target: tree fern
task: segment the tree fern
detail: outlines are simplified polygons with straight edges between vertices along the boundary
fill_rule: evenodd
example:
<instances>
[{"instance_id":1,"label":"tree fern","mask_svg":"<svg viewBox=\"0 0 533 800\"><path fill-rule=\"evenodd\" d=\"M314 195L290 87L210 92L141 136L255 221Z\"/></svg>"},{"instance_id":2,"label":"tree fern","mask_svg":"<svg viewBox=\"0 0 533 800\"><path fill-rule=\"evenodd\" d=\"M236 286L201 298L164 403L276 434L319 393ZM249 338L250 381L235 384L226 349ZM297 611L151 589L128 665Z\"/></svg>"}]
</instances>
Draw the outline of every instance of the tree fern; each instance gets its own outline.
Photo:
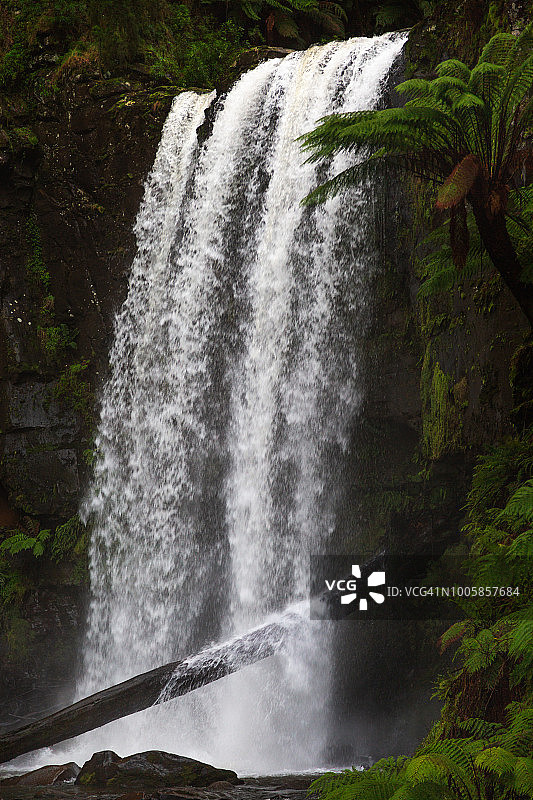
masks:
<instances>
[{"instance_id":1,"label":"tree fern","mask_svg":"<svg viewBox=\"0 0 533 800\"><path fill-rule=\"evenodd\" d=\"M310 152L309 161L321 161L340 151L353 155L355 163L311 192L303 201L309 204L320 202L375 173L378 168L407 172L440 187L436 205L450 212L451 222L449 229L452 257L457 267L462 268L467 262L469 232L465 202L472 208L476 224L489 257L533 326L533 287L520 262L506 223L510 192L517 184L517 174L525 161L533 155L529 133L533 117L533 35L531 26L517 37L501 33L491 39L473 71L456 59L443 62L437 69L437 77L432 80L414 79L399 85L396 90L408 98L403 108L392 108L332 115L319 121L318 127L301 138L302 147Z\"/></svg>"},{"instance_id":2,"label":"tree fern","mask_svg":"<svg viewBox=\"0 0 533 800\"><path fill-rule=\"evenodd\" d=\"M387 759L378 762L368 770L362 771L350 770L335 776L323 776L311 785L309 792L320 800L474 800L531 800L530 788L532 760L503 746L499 740L502 734L500 726L484 726L490 737L482 739L471 737L457 739L449 738L433 741L423 746L413 758Z\"/></svg>"}]
</instances>

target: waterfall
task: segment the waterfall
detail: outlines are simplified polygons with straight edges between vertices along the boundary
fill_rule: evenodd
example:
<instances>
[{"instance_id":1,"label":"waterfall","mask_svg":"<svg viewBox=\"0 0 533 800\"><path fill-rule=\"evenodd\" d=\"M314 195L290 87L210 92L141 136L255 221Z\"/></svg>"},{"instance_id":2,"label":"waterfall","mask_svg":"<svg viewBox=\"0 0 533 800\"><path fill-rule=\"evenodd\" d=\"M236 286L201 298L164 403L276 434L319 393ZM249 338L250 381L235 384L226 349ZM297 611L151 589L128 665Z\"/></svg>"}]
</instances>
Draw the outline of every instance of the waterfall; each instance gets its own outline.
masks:
<instances>
[{"instance_id":1,"label":"waterfall","mask_svg":"<svg viewBox=\"0 0 533 800\"><path fill-rule=\"evenodd\" d=\"M344 156L335 157L328 172L306 163L296 139L327 113L372 108L379 102L389 70L404 44L403 35L335 42L266 62L242 76L225 98L214 103L214 95L185 92L174 99L136 223L138 252L133 265L128 296L117 318L109 377L103 393L94 480L84 512L92 525L90 572L92 596L80 696L193 652L209 642L239 634L293 603L305 611L310 553L325 551L335 527L349 432L362 401L362 379L356 343L369 320L368 285L377 257L368 228L373 224L372 187L356 189L313 210L299 204L316 183L343 168ZM330 680L328 623L307 622L288 651L160 708L117 722L78 740L86 756L95 749L114 748L121 754L156 747L248 772L309 769L321 765L327 736L328 695ZM197 132L211 103L214 119L211 134L199 145Z\"/></svg>"}]
</instances>

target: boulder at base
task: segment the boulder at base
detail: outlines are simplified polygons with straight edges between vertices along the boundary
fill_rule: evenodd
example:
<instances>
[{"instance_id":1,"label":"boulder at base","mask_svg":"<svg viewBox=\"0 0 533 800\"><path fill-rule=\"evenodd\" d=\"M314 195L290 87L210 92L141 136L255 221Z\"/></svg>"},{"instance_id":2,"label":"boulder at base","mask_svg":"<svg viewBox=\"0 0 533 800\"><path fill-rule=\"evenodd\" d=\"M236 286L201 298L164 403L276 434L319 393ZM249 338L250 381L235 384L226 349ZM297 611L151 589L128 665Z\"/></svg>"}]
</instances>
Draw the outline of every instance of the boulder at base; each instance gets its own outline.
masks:
<instances>
[{"instance_id":1,"label":"boulder at base","mask_svg":"<svg viewBox=\"0 0 533 800\"><path fill-rule=\"evenodd\" d=\"M219 769L196 760L160 751L149 751L122 758L112 751L101 751L93 755L91 759L84 764L76 780L76 784L89 787L113 787L144 790L153 788L186 786L205 787L217 781L226 781L234 785L242 782L238 778L236 773L230 770Z\"/></svg>"},{"instance_id":2,"label":"boulder at base","mask_svg":"<svg viewBox=\"0 0 533 800\"><path fill-rule=\"evenodd\" d=\"M0 781L1 786L42 786L51 785L74 779L80 771L79 766L73 762L62 765L52 765L43 767L24 774L10 777Z\"/></svg>"}]
</instances>

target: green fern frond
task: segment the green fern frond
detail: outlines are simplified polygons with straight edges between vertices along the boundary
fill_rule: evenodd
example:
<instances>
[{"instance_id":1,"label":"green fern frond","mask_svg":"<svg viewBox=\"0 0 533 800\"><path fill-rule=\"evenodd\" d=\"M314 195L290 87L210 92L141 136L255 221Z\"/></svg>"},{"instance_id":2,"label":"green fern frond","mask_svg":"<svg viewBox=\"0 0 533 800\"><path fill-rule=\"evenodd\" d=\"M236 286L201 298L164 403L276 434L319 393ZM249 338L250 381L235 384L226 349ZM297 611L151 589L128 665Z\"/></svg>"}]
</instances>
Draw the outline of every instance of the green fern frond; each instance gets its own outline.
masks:
<instances>
[{"instance_id":1,"label":"green fern frond","mask_svg":"<svg viewBox=\"0 0 533 800\"><path fill-rule=\"evenodd\" d=\"M516 759L513 777L513 789L519 794L529 798L533 797L533 759L531 758L521 757Z\"/></svg>"},{"instance_id":2,"label":"green fern frond","mask_svg":"<svg viewBox=\"0 0 533 800\"><path fill-rule=\"evenodd\" d=\"M261 2L255 2L252 0L242 0L241 7L244 13L248 18L256 21L260 20Z\"/></svg>"},{"instance_id":3,"label":"green fern frond","mask_svg":"<svg viewBox=\"0 0 533 800\"><path fill-rule=\"evenodd\" d=\"M533 479L528 481L522 486L516 490L509 500L502 514L514 516L529 522L533 522Z\"/></svg>"},{"instance_id":4,"label":"green fern frond","mask_svg":"<svg viewBox=\"0 0 533 800\"><path fill-rule=\"evenodd\" d=\"M461 646L460 651L464 659L464 667L467 672L472 673L489 668L499 655L499 642L495 637L492 631L488 629L483 629L476 637L465 639Z\"/></svg>"},{"instance_id":5,"label":"green fern frond","mask_svg":"<svg viewBox=\"0 0 533 800\"><path fill-rule=\"evenodd\" d=\"M405 81L397 85L395 90L401 95L406 95L413 98L424 98L431 95L431 81L419 78L413 78Z\"/></svg>"},{"instance_id":6,"label":"green fern frond","mask_svg":"<svg viewBox=\"0 0 533 800\"><path fill-rule=\"evenodd\" d=\"M436 70L438 77L452 77L461 80L464 84L468 84L471 74L471 70L464 63L457 59L449 59L437 65Z\"/></svg>"},{"instance_id":7,"label":"green fern frond","mask_svg":"<svg viewBox=\"0 0 533 800\"><path fill-rule=\"evenodd\" d=\"M473 737L479 740L488 741L498 739L505 733L506 729L502 724L489 722L483 719L477 718L471 718L457 723L458 728Z\"/></svg>"},{"instance_id":8,"label":"green fern frond","mask_svg":"<svg viewBox=\"0 0 533 800\"><path fill-rule=\"evenodd\" d=\"M529 704L512 703L507 709L509 721L508 727L499 738L499 743L504 747L518 756L528 756L533 750L533 706Z\"/></svg>"},{"instance_id":9,"label":"green fern frond","mask_svg":"<svg viewBox=\"0 0 533 800\"><path fill-rule=\"evenodd\" d=\"M19 532L5 539L0 545L0 552L6 551L11 555L16 555L24 551L31 550L34 556L41 556L44 552L44 545L50 534L50 530L43 530L35 537L29 536L23 532Z\"/></svg>"},{"instance_id":10,"label":"green fern frond","mask_svg":"<svg viewBox=\"0 0 533 800\"><path fill-rule=\"evenodd\" d=\"M335 36L342 37L345 35L345 21L347 21L347 17L344 9L336 3L330 2L319 2L318 6L309 11L310 18L323 27L323 29Z\"/></svg>"},{"instance_id":11,"label":"green fern frond","mask_svg":"<svg viewBox=\"0 0 533 800\"><path fill-rule=\"evenodd\" d=\"M486 62L502 66L505 65L509 57L509 53L516 41L516 37L510 33L498 33L490 39L483 49L479 60L481 63Z\"/></svg>"},{"instance_id":12,"label":"green fern frond","mask_svg":"<svg viewBox=\"0 0 533 800\"><path fill-rule=\"evenodd\" d=\"M474 94L491 102L495 100L498 92L502 90L506 72L505 67L491 62L480 62L472 69L468 83L468 90Z\"/></svg>"},{"instance_id":13,"label":"green fern frond","mask_svg":"<svg viewBox=\"0 0 533 800\"><path fill-rule=\"evenodd\" d=\"M493 773L499 777L512 775L515 767L517 758L513 754L501 747L493 746L485 749L476 755L475 760L476 766L486 772Z\"/></svg>"},{"instance_id":14,"label":"green fern frond","mask_svg":"<svg viewBox=\"0 0 533 800\"><path fill-rule=\"evenodd\" d=\"M520 622L512 631L509 638L509 652L514 658L526 659L530 666L533 667L533 619L525 619Z\"/></svg>"},{"instance_id":15,"label":"green fern frond","mask_svg":"<svg viewBox=\"0 0 533 800\"><path fill-rule=\"evenodd\" d=\"M471 624L469 620L463 620L455 623L443 633L438 641L440 652L443 653L446 649L460 640L470 628Z\"/></svg>"}]
</instances>

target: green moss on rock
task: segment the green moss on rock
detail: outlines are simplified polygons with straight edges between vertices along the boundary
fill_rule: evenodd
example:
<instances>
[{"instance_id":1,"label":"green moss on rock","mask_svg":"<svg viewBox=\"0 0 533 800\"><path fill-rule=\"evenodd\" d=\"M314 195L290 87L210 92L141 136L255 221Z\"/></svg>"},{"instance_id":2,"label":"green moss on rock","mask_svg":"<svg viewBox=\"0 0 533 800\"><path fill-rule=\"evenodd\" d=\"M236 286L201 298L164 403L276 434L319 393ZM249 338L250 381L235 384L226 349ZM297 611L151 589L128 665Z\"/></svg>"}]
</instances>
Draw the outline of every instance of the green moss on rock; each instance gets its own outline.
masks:
<instances>
[{"instance_id":1,"label":"green moss on rock","mask_svg":"<svg viewBox=\"0 0 533 800\"><path fill-rule=\"evenodd\" d=\"M441 368L438 362L432 365L430 358L430 348L427 348L422 372L421 385L423 412L423 448L427 457L433 460L437 460L447 453L456 451L462 448L462 434L463 422L461 412L461 407L467 396L467 389L466 378L462 378L457 384Z\"/></svg>"}]
</instances>

